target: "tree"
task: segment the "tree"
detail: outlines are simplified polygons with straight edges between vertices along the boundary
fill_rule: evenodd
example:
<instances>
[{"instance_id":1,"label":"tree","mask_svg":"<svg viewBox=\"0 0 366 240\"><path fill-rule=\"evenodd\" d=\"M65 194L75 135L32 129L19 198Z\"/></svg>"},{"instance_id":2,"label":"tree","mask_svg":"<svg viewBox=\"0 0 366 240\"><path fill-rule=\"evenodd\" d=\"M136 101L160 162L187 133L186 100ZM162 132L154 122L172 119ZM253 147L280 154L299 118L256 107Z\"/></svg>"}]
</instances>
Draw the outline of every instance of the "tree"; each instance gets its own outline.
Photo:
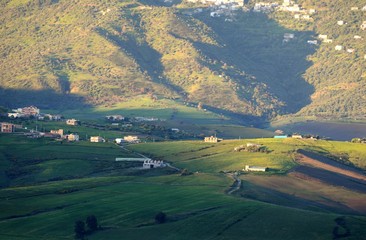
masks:
<instances>
[{"instance_id":1,"label":"tree","mask_svg":"<svg viewBox=\"0 0 366 240\"><path fill-rule=\"evenodd\" d=\"M85 223L83 221L79 220L77 221L76 221L74 226L75 238L78 239L82 239L84 238L85 230Z\"/></svg>"},{"instance_id":2,"label":"tree","mask_svg":"<svg viewBox=\"0 0 366 240\"><path fill-rule=\"evenodd\" d=\"M91 216L88 216L86 220L86 224L87 226L90 231L91 232L92 232L98 229L98 225L97 218L93 215L89 215Z\"/></svg>"},{"instance_id":3,"label":"tree","mask_svg":"<svg viewBox=\"0 0 366 240\"><path fill-rule=\"evenodd\" d=\"M162 212L158 212L160 213L156 214L155 218L155 222L159 224L161 224L165 222L166 220L166 214Z\"/></svg>"}]
</instances>

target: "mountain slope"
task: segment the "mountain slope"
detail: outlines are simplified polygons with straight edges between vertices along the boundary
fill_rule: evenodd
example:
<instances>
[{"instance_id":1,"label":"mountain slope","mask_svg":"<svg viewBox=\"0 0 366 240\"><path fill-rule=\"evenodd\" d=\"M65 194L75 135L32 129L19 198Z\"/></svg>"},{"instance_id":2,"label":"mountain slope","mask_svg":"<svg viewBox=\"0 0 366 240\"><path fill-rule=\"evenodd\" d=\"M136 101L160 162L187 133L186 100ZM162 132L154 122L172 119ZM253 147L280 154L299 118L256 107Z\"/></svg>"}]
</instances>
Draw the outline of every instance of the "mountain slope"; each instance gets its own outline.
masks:
<instances>
[{"instance_id":1,"label":"mountain slope","mask_svg":"<svg viewBox=\"0 0 366 240\"><path fill-rule=\"evenodd\" d=\"M220 110L270 119L274 116L298 112L302 115L312 115L321 111L331 116L362 114L366 109L359 107L357 97L363 95L365 87L362 76L362 56L355 59L353 55L345 55L342 67L338 69L340 59L327 58L332 48L321 44L319 48L308 45L306 41L314 38L314 31L321 32L325 26L327 31L331 31L325 19L336 5L328 6L329 1L302 1L304 6L314 7L320 10L313 23L296 24L290 14L277 13L270 15L233 10L227 17L211 18L209 9L179 1L165 5L163 1L136 1L102 2L94 0L65 1L49 0L42 1L28 0L8 0L0 3L0 36L3 43L0 47L0 99L3 105L11 107L28 104L36 104L42 107L74 107L82 105L112 105L117 102L126 101L138 95L147 95L153 98L169 98L199 104L213 110ZM295 39L287 44L283 42L284 33L295 33ZM328 81L329 76L334 76L332 81ZM283 23L280 18L288 18ZM353 72L350 78L348 69ZM347 80L339 79L346 76Z\"/></svg>"}]
</instances>

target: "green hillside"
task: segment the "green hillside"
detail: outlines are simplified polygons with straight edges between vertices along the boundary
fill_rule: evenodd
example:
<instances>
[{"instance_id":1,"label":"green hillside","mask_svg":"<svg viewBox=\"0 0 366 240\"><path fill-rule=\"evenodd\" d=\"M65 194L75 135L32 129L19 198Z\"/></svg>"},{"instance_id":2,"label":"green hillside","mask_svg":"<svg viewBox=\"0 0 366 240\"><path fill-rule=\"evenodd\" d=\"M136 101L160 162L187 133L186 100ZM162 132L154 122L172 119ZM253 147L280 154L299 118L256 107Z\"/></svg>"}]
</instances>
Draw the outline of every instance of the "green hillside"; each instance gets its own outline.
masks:
<instances>
[{"instance_id":1,"label":"green hillside","mask_svg":"<svg viewBox=\"0 0 366 240\"><path fill-rule=\"evenodd\" d=\"M345 3L341 1L297 1L305 7L317 9L312 21L298 22L291 13L277 11L269 14L248 12L237 10L227 17L210 17L210 10L206 6L178 1L166 4L162 1L139 1L135 0L107 1L81 0L77 1L51 0L42 1L28 0L8 0L0 2L0 35L2 42L0 49L1 60L0 69L0 104L9 107L31 104L44 108L78 108L92 106L113 106L117 103L129 101L137 96L155 99L174 99L179 105L183 102L198 104L214 112L232 113L269 119L279 115L296 114L303 116L352 117L364 117L365 89L363 68L365 63L364 56L366 49L361 40L354 40L354 34L365 38L365 31L360 30L365 11L350 11L352 5L362 8L362 1L355 0ZM333 39L333 43L313 46L306 42L319 34L326 34ZM345 51L334 52L334 45L343 45L356 51L351 54ZM285 33L292 33L296 36L294 40L284 44L283 38ZM341 18L348 23L340 27L335 23ZM255 2L249 1L248 7L252 7Z\"/></svg>"},{"instance_id":2,"label":"green hillside","mask_svg":"<svg viewBox=\"0 0 366 240\"><path fill-rule=\"evenodd\" d=\"M251 239L331 239L349 232L344 239L361 239L365 234L365 193L330 185L325 185L319 181L310 181L292 177L289 169L297 166L293 158L296 149L305 149L335 156L348 154L346 163L364 169L366 149L361 144L340 142L289 139L249 139L225 141L215 144L198 141L183 141L139 144L127 147L141 153L148 154L155 159L164 159L176 167L188 169L189 174L185 175L170 168L141 170L141 162L115 162L115 157L136 157L135 153L127 151L111 143L63 142L40 138L32 139L22 136L0 134L0 239L74 239L74 223L79 220L85 221L88 215L96 215L101 228L93 233L86 233L85 238L90 239L137 239L145 238L152 239L229 239L247 237ZM243 173L239 176L243 183L236 194L227 194L234 181L229 172L239 171L247 164L267 166L271 169L268 173ZM253 152L234 152L232 148L249 142L264 144L271 151L267 153ZM165 224L159 224L153 219L160 210L167 215ZM266 188L255 184L268 180L274 185ZM359 212L352 211L347 207L352 207ZM275 184L285 181L285 185ZM337 203L336 207L332 207L332 203Z\"/></svg>"}]
</instances>

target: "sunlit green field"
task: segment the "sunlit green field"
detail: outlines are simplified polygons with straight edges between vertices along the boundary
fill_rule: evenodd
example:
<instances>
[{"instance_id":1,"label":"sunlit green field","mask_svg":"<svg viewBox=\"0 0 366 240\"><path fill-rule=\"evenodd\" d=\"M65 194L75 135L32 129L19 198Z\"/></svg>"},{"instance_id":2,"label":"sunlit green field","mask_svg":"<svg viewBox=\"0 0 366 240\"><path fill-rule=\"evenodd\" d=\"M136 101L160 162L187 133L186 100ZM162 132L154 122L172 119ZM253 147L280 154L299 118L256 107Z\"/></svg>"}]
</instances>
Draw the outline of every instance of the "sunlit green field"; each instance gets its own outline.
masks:
<instances>
[{"instance_id":1,"label":"sunlit green field","mask_svg":"<svg viewBox=\"0 0 366 240\"><path fill-rule=\"evenodd\" d=\"M177 166L183 168L187 168L193 171L197 171L218 172L224 170L234 171L243 169L245 165L251 165L262 166L282 172L287 171L295 165L293 158L293 152L300 148L307 149L332 154L338 154L347 153L349 157L349 161L360 168L366 168L366 148L363 144L359 144L330 141L320 141L292 139L276 139L265 138L261 139L225 140L219 143L205 143L202 141L192 141L170 142L143 144L131 146L130 148L136 151L145 153L172 162ZM245 145L248 143L257 143L262 144L269 149L269 153L234 152L234 148L241 145Z\"/></svg>"},{"instance_id":2,"label":"sunlit green field","mask_svg":"<svg viewBox=\"0 0 366 240\"><path fill-rule=\"evenodd\" d=\"M28 139L20 136L0 135L0 158L3 183L11 186L0 188L0 239L74 239L74 221L84 220L91 214L96 216L102 229L87 236L88 239L232 239L331 239L336 225L335 219L344 216L329 211L317 210L312 211L275 205L247 199L236 195L228 195L226 192L233 183L233 179L222 172L240 170L246 165L266 166L270 168L269 175L274 174L281 176L296 164L293 160L293 151L299 148L335 154L345 152L349 153L349 161L359 164L365 161L366 151L363 145L337 142L285 139L257 139L225 140L217 144L200 141L184 141L138 144L128 146L130 150L170 162L175 167L188 169L192 174L184 177L177 171L168 169L140 170L135 169L138 165L127 163L115 163L115 157L136 156L133 152L128 152L110 143L98 144L84 142L74 143L62 143L41 139ZM346 239L361 239L366 233L366 218L362 216L345 215L347 226L353 233ZM234 147L250 143L261 143L269 148L269 153L233 152ZM167 214L167 221L163 224L155 224L154 216L161 211ZM9 168L22 170L12 179L6 178Z\"/></svg>"}]
</instances>

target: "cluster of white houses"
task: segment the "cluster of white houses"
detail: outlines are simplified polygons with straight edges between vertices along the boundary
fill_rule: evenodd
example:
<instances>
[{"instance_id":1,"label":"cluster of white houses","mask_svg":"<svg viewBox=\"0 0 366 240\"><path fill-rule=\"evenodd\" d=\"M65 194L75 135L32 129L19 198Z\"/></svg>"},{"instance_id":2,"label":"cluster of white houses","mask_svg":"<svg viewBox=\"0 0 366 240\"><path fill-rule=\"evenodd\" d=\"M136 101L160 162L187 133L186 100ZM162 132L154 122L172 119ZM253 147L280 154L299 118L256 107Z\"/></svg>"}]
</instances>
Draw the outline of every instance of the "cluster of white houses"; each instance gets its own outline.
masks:
<instances>
[{"instance_id":1,"label":"cluster of white houses","mask_svg":"<svg viewBox=\"0 0 366 240\"><path fill-rule=\"evenodd\" d=\"M28 107L18 108L16 109L12 109L12 112L11 112L6 115L10 118L26 118L33 117L38 119L39 120L50 119L48 120L54 121L58 121L62 119L62 115L56 114L41 113L39 108L38 108L34 106L29 106Z\"/></svg>"}]
</instances>

